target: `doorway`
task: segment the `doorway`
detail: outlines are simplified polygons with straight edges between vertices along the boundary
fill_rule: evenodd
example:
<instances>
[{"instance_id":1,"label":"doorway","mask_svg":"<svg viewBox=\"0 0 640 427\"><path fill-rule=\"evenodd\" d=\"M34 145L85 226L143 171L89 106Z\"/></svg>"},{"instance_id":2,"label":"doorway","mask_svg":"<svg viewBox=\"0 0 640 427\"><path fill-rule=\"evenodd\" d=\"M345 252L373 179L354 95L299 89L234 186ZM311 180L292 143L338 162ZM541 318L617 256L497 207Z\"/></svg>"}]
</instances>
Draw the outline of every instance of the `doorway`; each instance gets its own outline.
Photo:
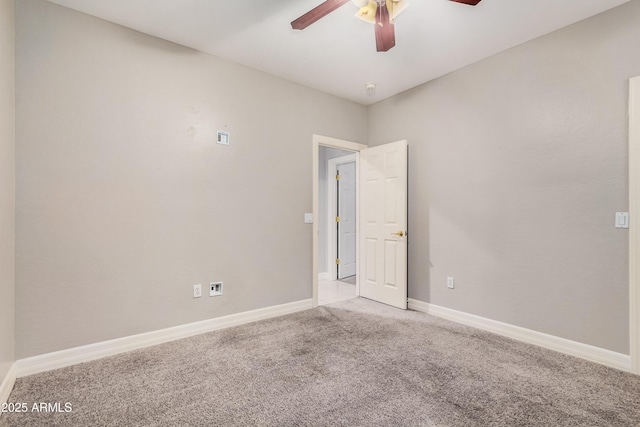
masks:
<instances>
[{"instance_id":1,"label":"doorway","mask_svg":"<svg viewBox=\"0 0 640 427\"><path fill-rule=\"evenodd\" d=\"M357 184L356 210L357 230L356 249L357 269L355 290L357 296L361 296L403 309L407 309L407 165L407 140L380 145L369 149L366 145L317 135L313 135L312 146L313 213L312 244L312 306L318 306L319 258L319 243L324 236L320 231L320 224L324 215L320 215L320 187L319 168L325 163L320 161L321 147L326 147L355 152Z\"/></svg>"},{"instance_id":2,"label":"doorway","mask_svg":"<svg viewBox=\"0 0 640 427\"><path fill-rule=\"evenodd\" d=\"M323 146L319 146L319 204L320 210L318 238L321 249L319 253L318 262L320 271L318 281L318 305L324 305L339 302L356 297L356 230L356 154L351 151Z\"/></svg>"},{"instance_id":3,"label":"doorway","mask_svg":"<svg viewBox=\"0 0 640 427\"><path fill-rule=\"evenodd\" d=\"M329 159L327 167L327 196L328 214L327 218L328 256L328 273L330 279L342 280L355 276L357 271L356 250L357 233L356 220L356 199L357 193L356 170L356 155L352 153L347 155Z\"/></svg>"},{"instance_id":4,"label":"doorway","mask_svg":"<svg viewBox=\"0 0 640 427\"><path fill-rule=\"evenodd\" d=\"M354 163L356 177L358 169L358 152L366 147L366 145L322 136L313 135L313 215L314 219L313 230L313 307L317 306L319 302L319 283L322 283L323 297L321 302L326 303L334 302L338 298L355 293L353 297L359 295L359 283L356 274L342 279L348 284L338 283L337 255L338 251L336 217L337 205L328 201L337 199L335 181L335 172L329 168L329 161L350 155ZM354 219L357 218L358 206L358 200L355 196L355 206ZM354 253L358 253L358 243L356 239ZM332 161L332 167L336 166L341 161ZM333 182L329 186L329 176Z\"/></svg>"},{"instance_id":5,"label":"doorway","mask_svg":"<svg viewBox=\"0 0 640 427\"><path fill-rule=\"evenodd\" d=\"M326 187L326 200L321 196L324 192L320 191L320 205L326 204L326 227L320 227L319 237L322 243L326 242L327 255L325 264L320 264L322 268L326 269L326 273L320 273L318 285L318 305L325 305L357 297L356 286L357 277L356 246L357 238L356 209L357 190L356 173L356 153L328 147L320 147L319 181L320 185ZM326 168L326 174L322 173Z\"/></svg>"}]
</instances>

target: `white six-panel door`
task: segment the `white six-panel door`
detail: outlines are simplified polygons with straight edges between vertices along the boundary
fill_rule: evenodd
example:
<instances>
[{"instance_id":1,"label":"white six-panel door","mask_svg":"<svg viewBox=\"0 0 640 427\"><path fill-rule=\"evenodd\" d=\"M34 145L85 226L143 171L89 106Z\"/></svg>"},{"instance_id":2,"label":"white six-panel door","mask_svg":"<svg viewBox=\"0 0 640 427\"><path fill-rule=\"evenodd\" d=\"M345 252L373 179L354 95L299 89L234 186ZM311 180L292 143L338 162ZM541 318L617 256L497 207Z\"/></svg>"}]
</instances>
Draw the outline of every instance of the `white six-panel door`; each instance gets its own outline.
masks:
<instances>
[{"instance_id":1,"label":"white six-panel door","mask_svg":"<svg viewBox=\"0 0 640 427\"><path fill-rule=\"evenodd\" d=\"M338 198L338 215L339 219L338 228L338 257L340 261L338 265L338 279L342 279L356 274L356 199L356 170L355 161L337 165L337 171L340 178L338 184L339 189Z\"/></svg>"},{"instance_id":2,"label":"white six-panel door","mask_svg":"<svg viewBox=\"0 0 640 427\"><path fill-rule=\"evenodd\" d=\"M360 284L360 296L404 309L407 307L407 141L399 141L392 143L365 149L360 152L360 220L358 273Z\"/></svg>"}]
</instances>

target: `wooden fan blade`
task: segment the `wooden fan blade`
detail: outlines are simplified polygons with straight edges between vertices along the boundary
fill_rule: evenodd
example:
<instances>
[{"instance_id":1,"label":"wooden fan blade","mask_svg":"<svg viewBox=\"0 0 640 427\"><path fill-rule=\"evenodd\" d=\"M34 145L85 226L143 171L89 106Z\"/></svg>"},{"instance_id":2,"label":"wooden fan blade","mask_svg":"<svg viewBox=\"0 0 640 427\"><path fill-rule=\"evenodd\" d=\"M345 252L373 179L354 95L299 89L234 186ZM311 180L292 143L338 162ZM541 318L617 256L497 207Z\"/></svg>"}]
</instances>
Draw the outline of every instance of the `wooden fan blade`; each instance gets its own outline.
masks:
<instances>
[{"instance_id":1,"label":"wooden fan blade","mask_svg":"<svg viewBox=\"0 0 640 427\"><path fill-rule=\"evenodd\" d=\"M386 4L381 4L378 8L376 15L375 32L377 52L386 52L395 46L395 36L394 25L390 22L388 10Z\"/></svg>"},{"instance_id":2,"label":"wooden fan blade","mask_svg":"<svg viewBox=\"0 0 640 427\"><path fill-rule=\"evenodd\" d=\"M292 28L298 30L302 30L350 1L351 0L326 0L326 1L293 21L291 23Z\"/></svg>"},{"instance_id":3,"label":"wooden fan blade","mask_svg":"<svg viewBox=\"0 0 640 427\"><path fill-rule=\"evenodd\" d=\"M452 1L465 4L474 6L478 4L481 0L450 0Z\"/></svg>"}]
</instances>

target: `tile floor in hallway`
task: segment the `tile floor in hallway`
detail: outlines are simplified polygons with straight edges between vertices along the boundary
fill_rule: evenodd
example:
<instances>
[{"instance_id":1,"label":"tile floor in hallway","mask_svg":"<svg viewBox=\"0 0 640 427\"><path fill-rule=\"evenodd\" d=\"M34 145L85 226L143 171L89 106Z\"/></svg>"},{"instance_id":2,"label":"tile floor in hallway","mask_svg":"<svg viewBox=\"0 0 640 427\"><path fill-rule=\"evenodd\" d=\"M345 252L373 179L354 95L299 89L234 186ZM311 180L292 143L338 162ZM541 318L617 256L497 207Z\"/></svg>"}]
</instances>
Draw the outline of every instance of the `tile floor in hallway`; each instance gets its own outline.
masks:
<instances>
[{"instance_id":1,"label":"tile floor in hallway","mask_svg":"<svg viewBox=\"0 0 640 427\"><path fill-rule=\"evenodd\" d=\"M357 297L356 296L355 276L353 276L340 280L320 280L318 283L318 305L324 305L329 304Z\"/></svg>"}]
</instances>

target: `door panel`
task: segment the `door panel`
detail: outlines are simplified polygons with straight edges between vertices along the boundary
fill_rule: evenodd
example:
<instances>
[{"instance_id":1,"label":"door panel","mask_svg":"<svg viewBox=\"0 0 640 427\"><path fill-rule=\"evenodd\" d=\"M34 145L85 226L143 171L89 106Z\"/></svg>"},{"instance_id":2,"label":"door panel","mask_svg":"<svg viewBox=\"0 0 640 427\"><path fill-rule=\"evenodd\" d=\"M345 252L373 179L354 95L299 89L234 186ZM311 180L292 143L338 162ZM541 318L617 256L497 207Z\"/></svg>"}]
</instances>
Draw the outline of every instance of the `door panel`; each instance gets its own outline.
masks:
<instances>
[{"instance_id":1,"label":"door panel","mask_svg":"<svg viewBox=\"0 0 640 427\"><path fill-rule=\"evenodd\" d=\"M362 222L360 232L361 252L359 262L359 268L361 272L360 291L361 296L404 309L407 307L407 141L401 141L362 150L360 154L361 209Z\"/></svg>"},{"instance_id":2,"label":"door panel","mask_svg":"<svg viewBox=\"0 0 640 427\"><path fill-rule=\"evenodd\" d=\"M376 239L370 238L366 239L365 260L361 265L366 265L366 272L365 276L366 280L375 282L376 280L376 243Z\"/></svg>"}]
</instances>

